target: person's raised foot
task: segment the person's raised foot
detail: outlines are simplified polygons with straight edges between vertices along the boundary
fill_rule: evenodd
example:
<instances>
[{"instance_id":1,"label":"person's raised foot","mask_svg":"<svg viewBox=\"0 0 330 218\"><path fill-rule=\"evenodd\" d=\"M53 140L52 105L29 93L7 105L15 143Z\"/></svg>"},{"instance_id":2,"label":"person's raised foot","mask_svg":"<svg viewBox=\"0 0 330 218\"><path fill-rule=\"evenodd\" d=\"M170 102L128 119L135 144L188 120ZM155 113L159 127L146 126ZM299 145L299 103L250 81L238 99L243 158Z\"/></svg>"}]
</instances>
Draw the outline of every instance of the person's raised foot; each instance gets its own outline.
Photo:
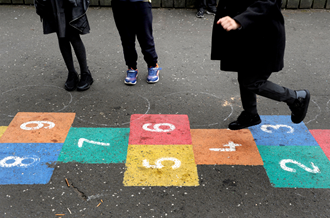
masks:
<instances>
[{"instance_id":1,"label":"person's raised foot","mask_svg":"<svg viewBox=\"0 0 330 218\"><path fill-rule=\"evenodd\" d=\"M298 90L296 91L295 91L297 95L297 99L291 104L288 104L289 107L291 111L291 118L292 122L297 124L303 121L307 113L308 108L310 100L310 92L307 90Z\"/></svg>"},{"instance_id":2,"label":"person's raised foot","mask_svg":"<svg viewBox=\"0 0 330 218\"><path fill-rule=\"evenodd\" d=\"M237 130L245 128L256 125L260 124L261 122L260 116L257 114L252 114L245 111L243 111L239 116L236 121L231 122L228 127L231 130Z\"/></svg>"}]
</instances>

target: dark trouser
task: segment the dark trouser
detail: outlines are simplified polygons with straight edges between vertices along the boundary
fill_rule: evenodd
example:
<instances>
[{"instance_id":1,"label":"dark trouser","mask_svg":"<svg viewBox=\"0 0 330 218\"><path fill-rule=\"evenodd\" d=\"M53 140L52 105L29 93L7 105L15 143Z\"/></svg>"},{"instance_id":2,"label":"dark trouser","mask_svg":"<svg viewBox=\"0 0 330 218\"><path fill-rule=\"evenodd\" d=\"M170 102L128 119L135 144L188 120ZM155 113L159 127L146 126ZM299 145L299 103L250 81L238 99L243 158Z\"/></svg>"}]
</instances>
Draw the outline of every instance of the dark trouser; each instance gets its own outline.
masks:
<instances>
[{"instance_id":1,"label":"dark trouser","mask_svg":"<svg viewBox=\"0 0 330 218\"><path fill-rule=\"evenodd\" d=\"M244 111L254 114L258 114L257 110L256 95L258 95L274 100L282 102L286 102L288 104L292 104L296 98L296 95L295 91L278 85L268 81L269 76L270 78L271 73L256 73L242 72L238 72L238 79L242 104Z\"/></svg>"},{"instance_id":2,"label":"dark trouser","mask_svg":"<svg viewBox=\"0 0 330 218\"><path fill-rule=\"evenodd\" d=\"M125 61L128 68L132 68L136 69L138 56L135 47L135 37L137 37L139 43L145 60L149 67L155 67L157 62L158 57L155 48L154 39L152 33L152 18L151 3L147 2L129 2L116 0L112 0L112 8L115 22L119 33L121 38L123 49Z\"/></svg>"},{"instance_id":3,"label":"dark trouser","mask_svg":"<svg viewBox=\"0 0 330 218\"><path fill-rule=\"evenodd\" d=\"M197 0L196 2L196 6L197 10L206 9L208 9L212 11L216 11L216 0Z\"/></svg>"}]
</instances>

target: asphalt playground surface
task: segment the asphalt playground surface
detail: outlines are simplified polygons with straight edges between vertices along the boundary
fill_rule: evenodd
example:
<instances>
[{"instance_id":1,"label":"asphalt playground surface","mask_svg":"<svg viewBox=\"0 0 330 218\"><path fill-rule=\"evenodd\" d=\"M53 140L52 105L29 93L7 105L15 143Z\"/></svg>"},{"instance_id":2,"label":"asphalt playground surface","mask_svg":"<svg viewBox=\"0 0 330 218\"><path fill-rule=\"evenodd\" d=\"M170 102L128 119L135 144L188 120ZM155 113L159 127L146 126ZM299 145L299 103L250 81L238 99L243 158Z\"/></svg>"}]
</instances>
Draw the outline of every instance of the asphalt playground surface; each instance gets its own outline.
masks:
<instances>
[{"instance_id":1,"label":"asphalt playground surface","mask_svg":"<svg viewBox=\"0 0 330 218\"><path fill-rule=\"evenodd\" d=\"M132 115L157 115L163 119L165 115L187 115L192 136L200 131L226 131L228 124L240 114L241 108L236 73L219 71L219 61L210 61L211 33L214 17L206 14L204 19L195 18L195 10L185 9L153 9L153 22L155 42L161 69L159 84L146 84L147 68L140 50L138 63L139 75L137 86L126 86L123 82L126 71L120 39L113 18L111 8L91 8L87 11L92 32L82 37L86 47L88 64L95 81L91 88L84 92L68 92L63 89L67 74L66 69L58 48L56 34L43 35L40 20L32 6L8 6L0 5L0 127L7 128L19 112L62 113L73 113L74 119L68 124L71 128L120 129L132 132L132 121L139 123L138 119L131 119ZM196 178L183 184L165 185L157 182L146 185L133 185L124 179L129 167L125 165L125 160L111 163L93 163L86 161L56 161L47 166L52 169L51 179L44 184L24 184L24 177L16 184L18 180L12 179L12 184L3 184L4 172L10 168L0 167L0 217L275 217L329 217L330 200L330 166L326 158L324 166L318 174L322 176L291 177L303 185L292 187L274 182L266 166L271 158L266 147L261 147L257 144L265 165L259 164L197 164L193 167ZM298 139L310 134L308 130L316 131L325 144L329 144L330 116L330 92L329 88L330 72L330 12L325 10L284 10L287 41L285 57L285 69L271 76L271 81L293 89L308 89L312 95L309 110L303 124L305 133L296 135ZM286 104L258 97L258 111L266 119L281 121L289 118L290 112ZM269 145L276 139L285 138L284 133L266 141ZM0 154L0 165L4 163L4 146ZM304 185L304 180L310 180L312 185ZM127 148L128 138L122 140ZM242 153L241 159L249 155L249 153ZM129 152L140 148L130 147ZM285 155L285 149L277 151ZM286 148L291 146L268 146ZM164 166L170 168L168 160ZM276 132L275 123L272 130ZM316 155L315 160L322 159Z\"/></svg>"}]
</instances>

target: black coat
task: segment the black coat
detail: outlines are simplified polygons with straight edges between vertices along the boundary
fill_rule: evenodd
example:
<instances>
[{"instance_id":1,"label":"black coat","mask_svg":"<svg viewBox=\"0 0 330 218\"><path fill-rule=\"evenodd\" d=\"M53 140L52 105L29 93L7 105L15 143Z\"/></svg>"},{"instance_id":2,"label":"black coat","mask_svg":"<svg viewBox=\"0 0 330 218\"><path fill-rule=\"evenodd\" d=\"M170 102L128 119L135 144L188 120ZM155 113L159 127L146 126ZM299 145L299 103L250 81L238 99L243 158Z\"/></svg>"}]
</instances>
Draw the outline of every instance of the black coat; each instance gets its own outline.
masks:
<instances>
[{"instance_id":1,"label":"black coat","mask_svg":"<svg viewBox=\"0 0 330 218\"><path fill-rule=\"evenodd\" d=\"M43 22L43 26L44 34L47 34L57 32L60 37L64 37L69 33L76 32L79 34L84 34L89 33L90 29L89 23L86 14L87 10L89 6L89 0L35 0L35 4L37 11L37 13L41 18Z\"/></svg>"},{"instance_id":2,"label":"black coat","mask_svg":"<svg viewBox=\"0 0 330 218\"><path fill-rule=\"evenodd\" d=\"M221 70L228 71L271 72L279 72L283 67L283 62L285 46L285 36L284 19L281 10L281 0L220 0L215 18L213 26L211 60L221 60ZM227 32L223 29L221 25L215 24L219 19L228 15L242 25L241 29Z\"/></svg>"}]
</instances>

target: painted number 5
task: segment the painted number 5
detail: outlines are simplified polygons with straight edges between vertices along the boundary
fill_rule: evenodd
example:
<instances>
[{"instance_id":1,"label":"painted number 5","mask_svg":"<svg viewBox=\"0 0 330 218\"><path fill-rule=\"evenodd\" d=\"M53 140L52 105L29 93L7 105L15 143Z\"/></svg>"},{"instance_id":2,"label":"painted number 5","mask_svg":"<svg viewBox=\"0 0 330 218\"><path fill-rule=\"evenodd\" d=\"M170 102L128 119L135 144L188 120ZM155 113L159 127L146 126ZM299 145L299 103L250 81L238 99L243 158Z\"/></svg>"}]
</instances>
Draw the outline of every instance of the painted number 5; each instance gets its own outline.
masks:
<instances>
[{"instance_id":1,"label":"painted number 5","mask_svg":"<svg viewBox=\"0 0 330 218\"><path fill-rule=\"evenodd\" d=\"M175 130L175 126L171 124L167 123L163 123L155 124L152 129L148 127L152 125L151 123L146 123L148 124L144 124L142 128L147 131L154 132L169 132ZM170 127L166 129L162 129L159 127L164 126Z\"/></svg>"},{"instance_id":2,"label":"painted number 5","mask_svg":"<svg viewBox=\"0 0 330 218\"><path fill-rule=\"evenodd\" d=\"M21 129L26 130L35 130L43 128L47 129L51 129L56 125L52 122L48 121L28 121L30 122L23 123L20 127ZM33 127L26 126L28 125L32 125L30 124L34 125ZM47 126L44 125L46 124ZM34 126L36 125L38 126Z\"/></svg>"}]
</instances>

